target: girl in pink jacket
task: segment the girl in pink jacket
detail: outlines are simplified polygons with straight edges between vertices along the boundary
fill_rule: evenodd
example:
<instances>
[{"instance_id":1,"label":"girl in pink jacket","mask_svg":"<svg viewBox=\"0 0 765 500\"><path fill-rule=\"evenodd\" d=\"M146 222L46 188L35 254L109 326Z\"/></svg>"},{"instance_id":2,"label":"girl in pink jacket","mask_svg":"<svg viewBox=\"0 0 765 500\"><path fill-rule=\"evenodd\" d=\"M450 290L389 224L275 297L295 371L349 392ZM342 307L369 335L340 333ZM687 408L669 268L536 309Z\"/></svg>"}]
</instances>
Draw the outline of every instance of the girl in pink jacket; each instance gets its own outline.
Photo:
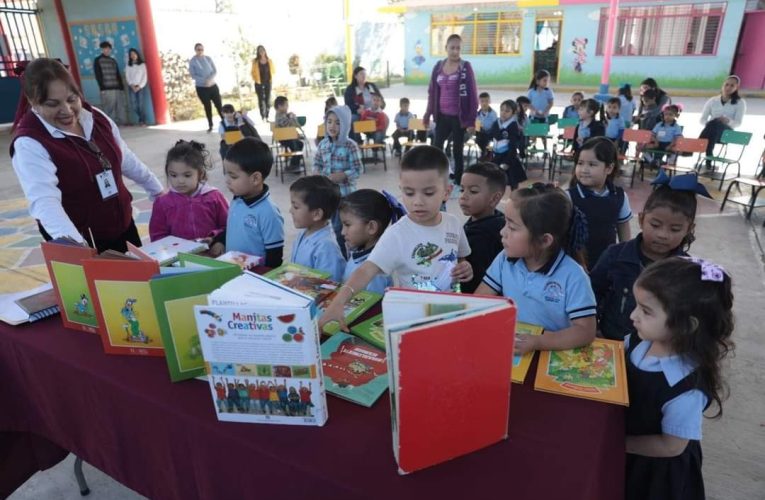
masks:
<instances>
[{"instance_id":1,"label":"girl in pink jacket","mask_svg":"<svg viewBox=\"0 0 765 500\"><path fill-rule=\"evenodd\" d=\"M198 142L180 140L168 151L165 170L169 185L169 191L155 200L149 225L150 239L153 241L170 235L191 240L212 237L225 229L228 213L228 202L220 191L206 184L207 172L211 167L210 156L204 145Z\"/></svg>"}]
</instances>

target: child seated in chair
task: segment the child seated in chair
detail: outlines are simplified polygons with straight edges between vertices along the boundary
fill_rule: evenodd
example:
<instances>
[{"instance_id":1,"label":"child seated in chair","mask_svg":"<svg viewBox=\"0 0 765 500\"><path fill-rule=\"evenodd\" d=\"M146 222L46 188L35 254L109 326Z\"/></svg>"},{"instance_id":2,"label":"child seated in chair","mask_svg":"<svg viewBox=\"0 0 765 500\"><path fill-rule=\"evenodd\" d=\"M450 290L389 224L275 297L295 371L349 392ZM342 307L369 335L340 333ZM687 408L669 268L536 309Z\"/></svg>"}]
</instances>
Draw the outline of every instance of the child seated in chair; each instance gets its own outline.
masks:
<instances>
[{"instance_id":1,"label":"child seated in chair","mask_svg":"<svg viewBox=\"0 0 765 500\"><path fill-rule=\"evenodd\" d=\"M297 118L293 113L289 112L289 102L287 98L283 96L277 96L274 102L275 114L275 127L280 128L291 127L300 128ZM292 140L280 141L281 146L292 152L297 152L302 151L303 147L302 141L298 139ZM300 158L294 155L290 160L290 170L295 171L300 169Z\"/></svg>"},{"instance_id":2,"label":"child seated in chair","mask_svg":"<svg viewBox=\"0 0 765 500\"><path fill-rule=\"evenodd\" d=\"M372 133L367 133L367 139L372 139L375 144L383 144L385 141L386 134L389 123L389 119L383 110L383 100L381 94L377 93L372 93L372 107L362 111L360 118L362 121L367 120L375 120L375 131Z\"/></svg>"},{"instance_id":3,"label":"child seated in chair","mask_svg":"<svg viewBox=\"0 0 765 500\"><path fill-rule=\"evenodd\" d=\"M410 120L417 117L409 111L410 102L408 98L404 97L400 99L400 111L394 116L394 122L396 129L392 134L393 142L393 150L396 156L401 156L402 148L399 139L405 137L409 142L415 138L415 131L410 130ZM426 133L423 129L416 132L416 139L421 142L425 142L426 138Z\"/></svg>"},{"instance_id":4,"label":"child seated in chair","mask_svg":"<svg viewBox=\"0 0 765 500\"><path fill-rule=\"evenodd\" d=\"M220 154L222 159L225 159L226 154L233 142L230 143L226 141L226 132L241 132L241 138L246 137L254 137L259 140L261 139L256 129L254 124L247 114L240 111L236 111L233 105L226 104L221 107L222 118L218 130L221 138L220 145Z\"/></svg>"},{"instance_id":5,"label":"child seated in chair","mask_svg":"<svg viewBox=\"0 0 765 500\"><path fill-rule=\"evenodd\" d=\"M677 122L680 112L680 105L670 104L665 106L662 111L662 120L656 124L652 131L652 142L647 145L647 149L662 150L672 152L679 137L682 137L683 129ZM661 162L663 155L646 153L645 160L656 166ZM671 154L667 156L667 163L671 165L675 165L677 154Z\"/></svg>"}]
</instances>

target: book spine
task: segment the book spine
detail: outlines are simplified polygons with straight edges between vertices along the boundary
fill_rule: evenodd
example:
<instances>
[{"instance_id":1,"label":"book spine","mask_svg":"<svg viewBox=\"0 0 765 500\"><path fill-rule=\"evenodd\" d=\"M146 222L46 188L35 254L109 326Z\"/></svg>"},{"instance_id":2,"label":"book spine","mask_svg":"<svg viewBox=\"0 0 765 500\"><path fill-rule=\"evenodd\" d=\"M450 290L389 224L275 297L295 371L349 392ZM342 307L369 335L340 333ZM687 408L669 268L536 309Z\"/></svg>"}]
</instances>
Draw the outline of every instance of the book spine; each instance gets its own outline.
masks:
<instances>
[{"instance_id":1,"label":"book spine","mask_svg":"<svg viewBox=\"0 0 765 500\"><path fill-rule=\"evenodd\" d=\"M37 312L29 316L29 323L43 319L60 313L58 305L56 305Z\"/></svg>"}]
</instances>

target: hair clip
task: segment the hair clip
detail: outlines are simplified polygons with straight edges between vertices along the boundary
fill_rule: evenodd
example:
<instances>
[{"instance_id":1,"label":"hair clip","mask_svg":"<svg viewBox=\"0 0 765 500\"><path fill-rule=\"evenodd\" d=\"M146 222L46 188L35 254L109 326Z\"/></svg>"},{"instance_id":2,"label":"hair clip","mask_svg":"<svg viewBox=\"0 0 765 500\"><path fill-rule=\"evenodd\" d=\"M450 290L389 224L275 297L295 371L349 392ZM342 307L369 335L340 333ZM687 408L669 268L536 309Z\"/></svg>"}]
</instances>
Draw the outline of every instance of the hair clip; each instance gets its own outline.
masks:
<instances>
[{"instance_id":1,"label":"hair clip","mask_svg":"<svg viewBox=\"0 0 765 500\"><path fill-rule=\"evenodd\" d=\"M703 184L699 183L697 174L692 173L674 176L670 178L663 169L660 169L659 173L655 179L650 183L653 185L661 185L666 186L675 191L685 191L692 192L711 199L714 199Z\"/></svg>"},{"instance_id":2,"label":"hair clip","mask_svg":"<svg viewBox=\"0 0 765 500\"><path fill-rule=\"evenodd\" d=\"M679 112L683 112L683 107L682 103L670 103L663 105L661 109L662 112L666 110L668 108L673 106L677 108Z\"/></svg>"},{"instance_id":3,"label":"hair clip","mask_svg":"<svg viewBox=\"0 0 765 500\"><path fill-rule=\"evenodd\" d=\"M710 261L701 258L688 256L689 257L682 257L699 265L701 269L701 281L724 282L724 277L727 273L722 267Z\"/></svg>"}]
</instances>

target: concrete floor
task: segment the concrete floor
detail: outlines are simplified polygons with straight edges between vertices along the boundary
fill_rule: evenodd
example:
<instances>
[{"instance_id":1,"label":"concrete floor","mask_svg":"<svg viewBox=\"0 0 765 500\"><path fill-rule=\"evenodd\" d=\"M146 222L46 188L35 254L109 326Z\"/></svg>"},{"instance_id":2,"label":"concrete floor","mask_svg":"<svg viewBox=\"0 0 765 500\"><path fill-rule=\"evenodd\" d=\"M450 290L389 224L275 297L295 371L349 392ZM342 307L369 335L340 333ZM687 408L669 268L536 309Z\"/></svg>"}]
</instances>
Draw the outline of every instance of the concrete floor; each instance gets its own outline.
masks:
<instances>
[{"instance_id":1,"label":"concrete floor","mask_svg":"<svg viewBox=\"0 0 765 500\"><path fill-rule=\"evenodd\" d=\"M697 238L691 253L721 263L734 277L736 328L734 338L737 346L736 355L726 361L726 374L731 394L724 406L724 416L718 420L706 420L704 427L704 473L708 498L720 500L737 499L765 499L765 363L765 343L762 339L762 325L765 320L765 261L762 247L765 231L762 227L764 212L755 215L751 221L745 220L740 209L732 207L719 213L719 201L701 200L697 222ZM130 147L163 179L164 154L179 138L201 140L209 146L215 160L210 176L212 185L225 190L217 148L218 136L204 133L206 125L202 120L148 128L123 128L123 135ZM10 496L10 500L45 499L72 499L80 497L72 471L73 456L49 470L37 474ZM762 135L765 130L765 99L748 99L748 112L741 129L756 132L742 164L743 173L754 173L757 158L765 146ZM94 499L133 499L142 497L86 463L85 471ZM370 166L359 182L359 187L370 187L398 193L398 161L389 159L387 174L383 172L382 165ZM425 88L397 86L384 91L390 117L396 112L398 97L407 96L412 100L412 112L421 114L424 109ZM679 122L685 126L686 137L696 137L701 128L697 121L705 98L674 98L686 106ZM288 251L296 234L288 214L288 180L283 184L272 178L269 183L275 200L285 214L285 225ZM0 187L0 202L22 196L7 156L1 156L0 173L5 181ZM323 103L319 101L294 103L293 112L309 117L305 130L312 137L322 116ZM635 189L628 191L634 212L639 212L649 191L647 184L637 183ZM491 90L495 109L501 100L517 96L518 92ZM4 134L0 136L0 150L7 151L9 136ZM450 212L460 214L457 204L453 200L447 205ZM268 124L257 123L261 135L267 136ZM568 95L557 98L557 105L567 104ZM718 200L722 197L715 189L709 189ZM633 231L638 231L634 220Z\"/></svg>"}]
</instances>

